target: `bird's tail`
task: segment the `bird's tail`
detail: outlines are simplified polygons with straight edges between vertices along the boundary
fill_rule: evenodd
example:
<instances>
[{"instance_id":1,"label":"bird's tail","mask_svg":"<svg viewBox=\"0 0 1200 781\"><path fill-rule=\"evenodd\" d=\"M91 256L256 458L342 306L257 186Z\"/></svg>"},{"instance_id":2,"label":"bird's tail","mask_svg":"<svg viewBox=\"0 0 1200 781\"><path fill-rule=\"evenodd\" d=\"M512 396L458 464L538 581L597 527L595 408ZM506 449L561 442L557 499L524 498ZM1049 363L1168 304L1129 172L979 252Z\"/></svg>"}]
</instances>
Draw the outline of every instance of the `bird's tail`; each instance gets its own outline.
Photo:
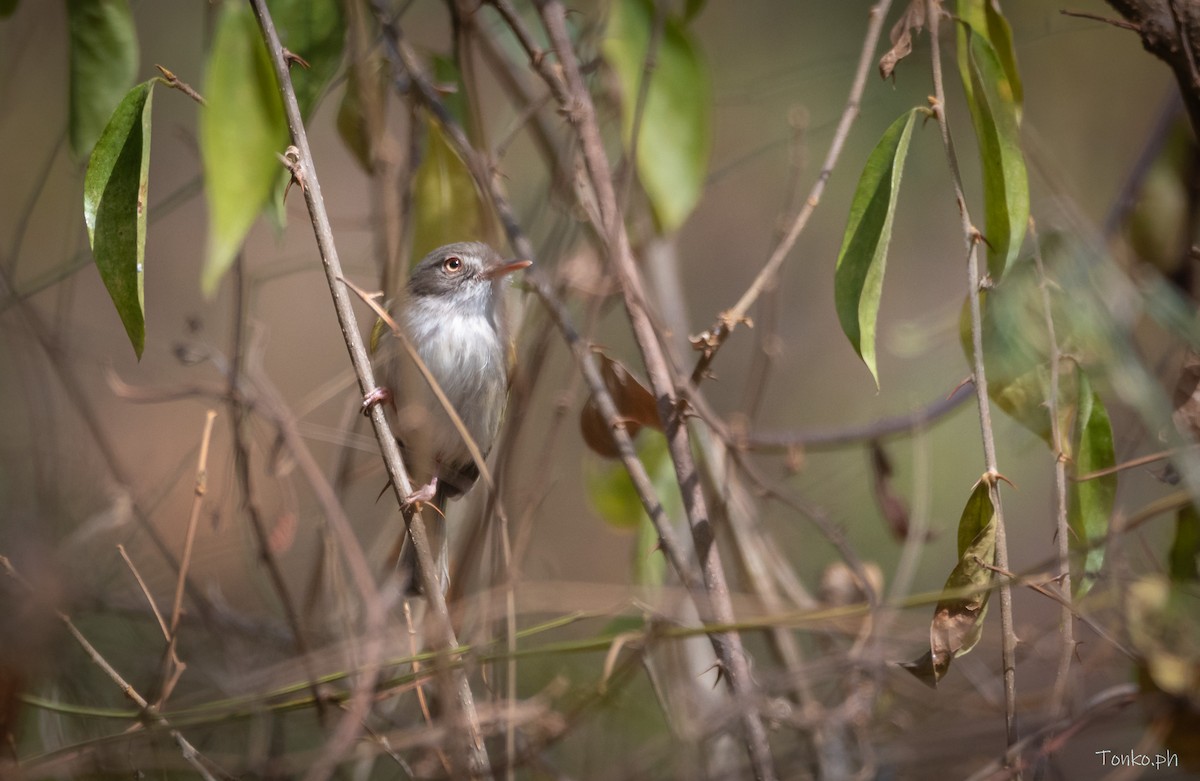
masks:
<instances>
[{"instance_id":1,"label":"bird's tail","mask_svg":"<svg viewBox=\"0 0 1200 781\"><path fill-rule=\"evenodd\" d=\"M427 537L433 557L438 579L443 595L447 593L449 585L449 554L448 537L444 512L447 502L446 486L440 480L434 498L430 503L434 509L432 512L422 512ZM401 536L393 553L389 558L389 562L394 562L398 573L401 592L407 596L416 596L424 594L415 549L407 529Z\"/></svg>"}]
</instances>

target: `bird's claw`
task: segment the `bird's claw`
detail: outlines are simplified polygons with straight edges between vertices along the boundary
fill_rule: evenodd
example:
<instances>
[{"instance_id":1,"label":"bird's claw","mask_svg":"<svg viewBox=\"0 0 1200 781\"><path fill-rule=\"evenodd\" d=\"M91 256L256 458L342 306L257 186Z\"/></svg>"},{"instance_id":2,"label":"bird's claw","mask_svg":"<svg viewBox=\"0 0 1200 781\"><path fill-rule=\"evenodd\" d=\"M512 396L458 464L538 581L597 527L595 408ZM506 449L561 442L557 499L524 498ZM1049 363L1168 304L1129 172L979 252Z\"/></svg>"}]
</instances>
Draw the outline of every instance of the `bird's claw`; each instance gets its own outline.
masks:
<instances>
[{"instance_id":1,"label":"bird's claw","mask_svg":"<svg viewBox=\"0 0 1200 781\"><path fill-rule=\"evenodd\" d=\"M382 403L390 402L392 398L392 393L387 387L380 386L365 394L362 403L362 413L368 417L372 408Z\"/></svg>"},{"instance_id":2,"label":"bird's claw","mask_svg":"<svg viewBox=\"0 0 1200 781\"><path fill-rule=\"evenodd\" d=\"M408 509L414 506L419 511L424 504L431 504L436 497L437 489L437 478L435 477L429 483L414 491L404 498L402 505L403 509Z\"/></svg>"}]
</instances>

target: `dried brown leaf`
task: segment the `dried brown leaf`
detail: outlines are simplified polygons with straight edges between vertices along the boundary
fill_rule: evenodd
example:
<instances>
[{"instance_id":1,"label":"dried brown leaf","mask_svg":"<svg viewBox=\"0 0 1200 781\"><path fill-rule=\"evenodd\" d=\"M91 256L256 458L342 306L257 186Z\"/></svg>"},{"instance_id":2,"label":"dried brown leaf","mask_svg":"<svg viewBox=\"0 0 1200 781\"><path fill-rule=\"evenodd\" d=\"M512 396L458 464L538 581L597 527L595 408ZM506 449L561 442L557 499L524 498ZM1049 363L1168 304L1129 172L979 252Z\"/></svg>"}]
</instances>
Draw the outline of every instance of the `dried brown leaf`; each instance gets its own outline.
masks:
<instances>
[{"instance_id":1,"label":"dried brown leaf","mask_svg":"<svg viewBox=\"0 0 1200 781\"><path fill-rule=\"evenodd\" d=\"M899 62L910 54L913 49L912 41L914 34L919 34L925 26L926 16L925 4L924 0L912 0L907 8L890 32L890 39L893 45L891 49L882 56L878 65L881 78L886 79L893 77L894 71Z\"/></svg>"}]
</instances>

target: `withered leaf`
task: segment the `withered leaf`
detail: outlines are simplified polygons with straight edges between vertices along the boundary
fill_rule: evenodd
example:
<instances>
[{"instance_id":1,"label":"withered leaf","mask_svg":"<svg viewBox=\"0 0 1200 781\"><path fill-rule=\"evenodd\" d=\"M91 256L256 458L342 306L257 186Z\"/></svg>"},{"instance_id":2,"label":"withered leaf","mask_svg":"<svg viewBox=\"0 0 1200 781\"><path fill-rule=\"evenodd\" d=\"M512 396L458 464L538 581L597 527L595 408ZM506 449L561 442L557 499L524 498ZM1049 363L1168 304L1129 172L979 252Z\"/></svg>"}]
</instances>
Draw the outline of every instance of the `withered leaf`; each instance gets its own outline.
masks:
<instances>
[{"instance_id":1,"label":"withered leaf","mask_svg":"<svg viewBox=\"0 0 1200 781\"><path fill-rule=\"evenodd\" d=\"M912 41L914 34L919 34L925 26L926 13L924 0L912 0L900 18L890 32L890 39L893 45L891 49L882 56L878 65L881 78L886 79L892 77L895 69L899 62L910 54L913 49Z\"/></svg>"},{"instance_id":2,"label":"withered leaf","mask_svg":"<svg viewBox=\"0 0 1200 781\"><path fill-rule=\"evenodd\" d=\"M908 508L902 497L896 492L891 479L893 471L889 456L877 440L872 440L871 445L871 464L873 479L872 485L875 498L881 513L894 537L898 540L907 540L910 526L910 516Z\"/></svg>"},{"instance_id":3,"label":"withered leaf","mask_svg":"<svg viewBox=\"0 0 1200 781\"><path fill-rule=\"evenodd\" d=\"M658 415L657 402L652 392L623 365L598 348L593 348L602 378L625 427L631 438L636 436L643 426L662 431L662 426ZM607 458L618 458L619 453L610 428L601 413L594 397L590 395L580 412L580 427L585 443L600 456Z\"/></svg>"}]
</instances>

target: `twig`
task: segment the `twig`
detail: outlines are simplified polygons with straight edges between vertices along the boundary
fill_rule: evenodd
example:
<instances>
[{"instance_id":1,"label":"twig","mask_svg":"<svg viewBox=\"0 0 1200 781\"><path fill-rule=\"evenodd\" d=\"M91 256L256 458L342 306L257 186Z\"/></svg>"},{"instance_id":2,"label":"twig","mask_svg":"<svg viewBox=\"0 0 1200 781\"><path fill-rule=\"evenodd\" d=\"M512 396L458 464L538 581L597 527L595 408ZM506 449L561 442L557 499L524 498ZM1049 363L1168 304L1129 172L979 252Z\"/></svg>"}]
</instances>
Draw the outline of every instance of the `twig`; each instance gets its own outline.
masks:
<instances>
[{"instance_id":1,"label":"twig","mask_svg":"<svg viewBox=\"0 0 1200 781\"><path fill-rule=\"evenodd\" d=\"M190 567L196 531L207 488L207 464L214 422L217 412L209 408L206 415L197 462L193 501L188 523L172 608L170 623L166 630L167 648L164 658L163 685L155 706L161 707L168 699L186 666L177 655L178 628L182 612L182 604L187 573ZM168 664L174 667L170 673L166 668Z\"/></svg>"},{"instance_id":2,"label":"twig","mask_svg":"<svg viewBox=\"0 0 1200 781\"><path fill-rule=\"evenodd\" d=\"M125 696L133 702L150 721L166 729L180 748L182 757L206 781L217 781L201 760L202 756L188 740L160 713L141 696L100 653L80 631L68 615L56 609L47 608L51 610L91 660L109 679L113 681ZM29 582L18 572L6 556L0 555L0 568L4 569L7 575L26 589L30 597L37 600L39 595Z\"/></svg>"},{"instance_id":3,"label":"twig","mask_svg":"<svg viewBox=\"0 0 1200 781\"><path fill-rule=\"evenodd\" d=\"M879 0L868 12L868 24L855 74L845 107L820 172L803 207L750 286L731 309L721 313L711 329L697 337L696 343L701 351L701 356L691 374L691 382L696 385L703 379L717 352L736 326L745 321L750 308L770 281L774 279L820 201L827 183L837 163L854 121L858 115L867 77L874 63L874 53L892 0Z\"/></svg>"},{"instance_id":4,"label":"twig","mask_svg":"<svg viewBox=\"0 0 1200 781\"><path fill-rule=\"evenodd\" d=\"M770 451L802 447L810 449L834 448L857 444L896 435L913 433L955 410L974 395L974 384L971 379L957 386L950 395L909 413L883 418L860 425L851 425L835 428L819 428L769 432L753 432L742 437L731 433L735 443L749 450Z\"/></svg>"},{"instance_id":5,"label":"twig","mask_svg":"<svg viewBox=\"0 0 1200 781\"><path fill-rule=\"evenodd\" d=\"M996 567L1009 570L1006 530L999 488L999 478L984 359L978 247L981 237L972 222L965 198L957 158L946 115L945 93L942 74L939 29L942 9L938 0L926 0L926 13L931 45L932 76L935 93L932 106L941 135L953 182L967 256L968 293L971 318L973 375L979 414L987 483L996 526L995 557ZM1002 660L1005 702L1005 722L1007 743L1011 746L1017 741L1015 668L1016 637L1013 622L1011 586L1005 581L999 590L1002 642Z\"/></svg>"},{"instance_id":6,"label":"twig","mask_svg":"<svg viewBox=\"0 0 1200 781\"><path fill-rule=\"evenodd\" d=\"M540 15L563 72L569 100L560 104L580 139L585 167L597 196L602 224L598 225L619 280L631 326L658 403L658 408L702 571L711 613L702 616L722 623L734 619L727 583L701 484L693 458L689 432L671 379L672 375L651 319L614 189L613 181L593 105L568 33L563 5L555 0L537 3ZM709 635L733 696L740 701L743 736L756 779L776 778L763 719L750 700L754 690L747 656L739 634L731 632Z\"/></svg>"},{"instance_id":7,"label":"twig","mask_svg":"<svg viewBox=\"0 0 1200 781\"><path fill-rule=\"evenodd\" d=\"M1065 9L1060 9L1060 14L1065 16L1086 19L1103 23L1118 28L1137 32L1141 32L1140 26L1124 20L1107 17L1092 13Z\"/></svg>"},{"instance_id":8,"label":"twig","mask_svg":"<svg viewBox=\"0 0 1200 781\"><path fill-rule=\"evenodd\" d=\"M1040 746L1039 755L1046 757L1063 746L1066 738L1077 732L1109 708L1124 707L1134 704L1138 698L1137 686L1131 683L1116 685L1099 693L1088 702L1078 714L1052 722L1027 736L1008 748L1002 757L990 763L970 776L968 781L997 781L1018 775L1022 769L1021 755L1033 746Z\"/></svg>"},{"instance_id":9,"label":"twig","mask_svg":"<svg viewBox=\"0 0 1200 781\"><path fill-rule=\"evenodd\" d=\"M279 37L264 0L250 0L263 33L280 86L292 141L296 145L298 165L304 172L306 186L303 190L327 281L345 343L363 396L371 394L377 387L369 355L360 333L349 291L341 281L344 276L336 248L317 173ZM441 651L458 646L446 607L423 519L419 513L410 513L406 517L433 623L432 640ZM465 671L455 668L447 673L452 682L453 696L445 698L460 715L465 731L464 742L469 772L486 778L489 774L489 762L475 710L474 698ZM370 411L370 418L396 498L399 503L412 491L411 482L382 407L376 404ZM338 758L334 751L349 746L360 727L368 702L352 709L343 718L327 749L309 770L306 778L313 780L329 777Z\"/></svg>"},{"instance_id":10,"label":"twig","mask_svg":"<svg viewBox=\"0 0 1200 781\"><path fill-rule=\"evenodd\" d=\"M728 627L732 622L712 619L709 589L693 572L636 451L613 401L601 377L593 355L572 324L566 309L544 276L545 272L537 264L524 276L546 307L574 354L603 419L609 426L622 462L629 473L635 489L659 536L661 548L680 579L687 587L701 615L709 617L706 621ZM470 145L458 124L448 112L417 67L397 28L376 8L389 50L397 65L404 68L407 82L414 88L413 93L440 121L477 182L492 201L519 256L536 260L532 246L515 219L511 206L499 189L488 163ZM533 47L532 41L512 7L502 0L493 3L525 43L532 63L560 101L576 105L567 92L559 74L545 59L546 53ZM731 667L725 662L728 639L737 635L713 632L710 637L729 673ZM743 655L737 668L727 678L727 682L737 680L739 686L750 679ZM757 715L748 713L746 720L757 722L760 745L765 751L765 732ZM704 550L703 561L716 552L709 546ZM749 707L748 697L741 697L741 705ZM608 193L612 195L612 183L608 179ZM689 485L699 486L698 481L689 481Z\"/></svg>"},{"instance_id":11,"label":"twig","mask_svg":"<svg viewBox=\"0 0 1200 781\"><path fill-rule=\"evenodd\" d=\"M1056 718L1062 714L1065 703L1072 659L1076 652L1071 586L1070 559L1070 531L1068 523L1068 501L1066 469L1068 457L1065 449L1059 413L1060 372L1062 355L1057 339L1050 293L1050 282L1047 277L1034 219L1030 216L1028 229L1033 248L1033 254L1037 270L1049 350L1050 372L1047 404L1050 417L1052 443L1055 459L1055 538L1057 543L1059 580L1064 601L1060 618L1061 643L1059 659L1050 708L1051 717Z\"/></svg>"},{"instance_id":12,"label":"twig","mask_svg":"<svg viewBox=\"0 0 1200 781\"><path fill-rule=\"evenodd\" d=\"M155 67L162 75L165 84L170 87L179 90L202 106L207 106L206 100L193 88L188 84L179 79L173 72L161 65L156 64Z\"/></svg>"}]
</instances>

